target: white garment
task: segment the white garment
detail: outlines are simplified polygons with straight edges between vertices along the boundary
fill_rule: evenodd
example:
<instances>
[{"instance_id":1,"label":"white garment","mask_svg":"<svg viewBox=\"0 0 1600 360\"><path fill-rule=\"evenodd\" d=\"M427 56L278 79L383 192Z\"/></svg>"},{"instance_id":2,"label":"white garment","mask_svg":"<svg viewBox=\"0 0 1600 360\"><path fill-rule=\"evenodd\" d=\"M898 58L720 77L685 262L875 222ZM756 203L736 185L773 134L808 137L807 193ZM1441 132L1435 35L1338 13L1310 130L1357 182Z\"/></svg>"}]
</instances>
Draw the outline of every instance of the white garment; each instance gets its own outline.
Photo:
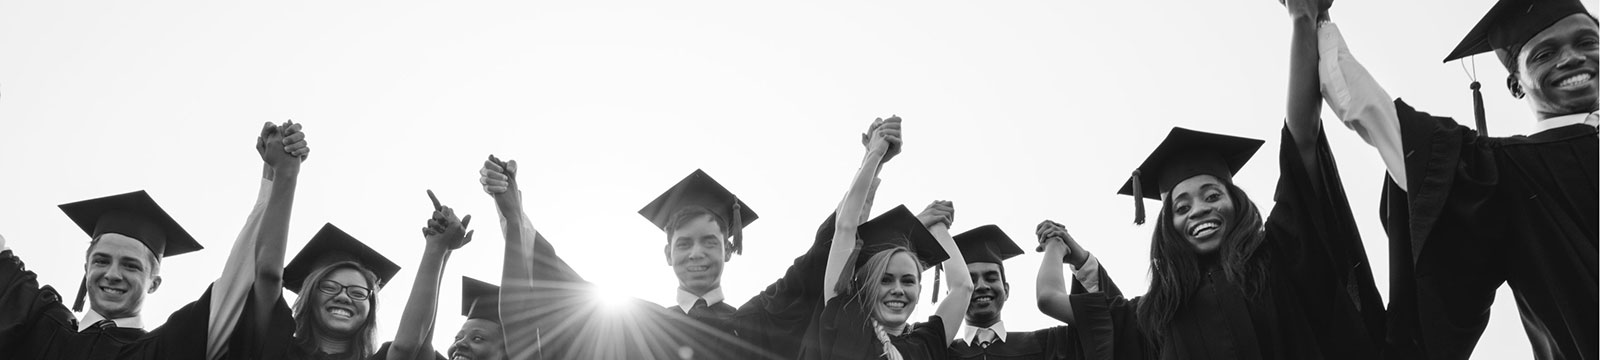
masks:
<instances>
[{"instance_id":1,"label":"white garment","mask_svg":"<svg viewBox=\"0 0 1600 360\"><path fill-rule=\"evenodd\" d=\"M1403 189L1407 187L1403 147L1397 112L1394 106L1394 101L1363 66L1355 60L1349 51L1335 23L1322 21L1317 30L1319 53L1319 76L1322 95L1326 102L1340 120L1370 145L1377 149L1391 177Z\"/></svg>"},{"instance_id":2,"label":"white garment","mask_svg":"<svg viewBox=\"0 0 1600 360\"><path fill-rule=\"evenodd\" d=\"M981 330L987 330L991 331L994 337L1000 342L1006 341L1007 335L1003 321L997 321L995 324L987 328L982 328L970 325L963 325L962 330L962 339L968 344L976 346L984 340L978 337Z\"/></svg>"},{"instance_id":3,"label":"white garment","mask_svg":"<svg viewBox=\"0 0 1600 360\"><path fill-rule=\"evenodd\" d=\"M1091 252L1083 267L1079 268L1073 269L1072 265L1068 265L1072 270L1074 278L1078 280L1079 283L1083 285L1086 290L1091 293L1100 292L1098 284L1099 277L1098 273L1100 265L1096 257Z\"/></svg>"},{"instance_id":4,"label":"white garment","mask_svg":"<svg viewBox=\"0 0 1600 360\"><path fill-rule=\"evenodd\" d=\"M713 289L702 296L696 296L680 288L677 292L676 300L680 310L686 314L690 311L695 303L699 300L704 300L707 306L711 306L724 301L725 297L719 285L719 287Z\"/></svg>"},{"instance_id":5,"label":"white garment","mask_svg":"<svg viewBox=\"0 0 1600 360\"><path fill-rule=\"evenodd\" d=\"M93 326L100 321L105 319L102 315L95 311L91 310L85 312L84 317L78 322L78 331L81 332ZM115 319L110 319L117 327L130 328L144 328L144 324L140 315L135 316Z\"/></svg>"}]
</instances>

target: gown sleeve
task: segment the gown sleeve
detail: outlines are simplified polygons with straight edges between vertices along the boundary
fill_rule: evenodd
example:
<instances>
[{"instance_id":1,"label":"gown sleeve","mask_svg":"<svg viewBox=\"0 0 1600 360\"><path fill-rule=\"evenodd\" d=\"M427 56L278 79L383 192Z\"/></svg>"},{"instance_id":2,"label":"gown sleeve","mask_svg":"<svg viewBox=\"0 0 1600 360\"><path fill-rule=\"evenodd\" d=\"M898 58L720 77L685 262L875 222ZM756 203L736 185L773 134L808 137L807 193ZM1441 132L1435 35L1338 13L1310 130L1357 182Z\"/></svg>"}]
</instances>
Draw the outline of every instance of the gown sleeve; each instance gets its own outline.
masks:
<instances>
[{"instance_id":1,"label":"gown sleeve","mask_svg":"<svg viewBox=\"0 0 1600 360\"><path fill-rule=\"evenodd\" d=\"M22 260L11 250L0 251L0 354L17 354L22 346L25 338L34 330L35 325L52 307L62 308L60 295L51 287L40 288L36 274L26 269Z\"/></svg>"},{"instance_id":2,"label":"gown sleeve","mask_svg":"<svg viewBox=\"0 0 1600 360\"><path fill-rule=\"evenodd\" d=\"M1127 299L1109 276L1105 268L1100 266L1097 272L1099 292L1090 292L1075 277L1070 298L1076 323L1072 325L1080 338L1081 353L1088 359L1116 359L1120 360L1153 358L1158 349L1148 340L1137 318L1138 305L1142 298Z\"/></svg>"},{"instance_id":3,"label":"gown sleeve","mask_svg":"<svg viewBox=\"0 0 1600 360\"><path fill-rule=\"evenodd\" d=\"M735 313L735 325L740 337L752 345L782 356L791 357L799 353L807 324L820 305L824 269L831 244L836 213L828 217L818 229L812 245L805 253L795 259L784 275L741 306Z\"/></svg>"}]
</instances>

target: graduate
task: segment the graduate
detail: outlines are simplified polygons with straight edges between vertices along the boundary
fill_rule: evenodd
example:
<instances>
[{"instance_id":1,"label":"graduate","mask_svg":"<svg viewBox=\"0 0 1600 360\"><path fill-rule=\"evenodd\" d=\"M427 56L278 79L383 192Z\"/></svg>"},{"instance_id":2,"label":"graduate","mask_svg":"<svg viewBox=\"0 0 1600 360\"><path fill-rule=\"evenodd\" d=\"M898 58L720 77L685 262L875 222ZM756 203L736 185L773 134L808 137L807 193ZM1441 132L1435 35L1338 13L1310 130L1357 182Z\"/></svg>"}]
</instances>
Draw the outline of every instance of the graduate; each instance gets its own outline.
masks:
<instances>
[{"instance_id":1,"label":"graduate","mask_svg":"<svg viewBox=\"0 0 1600 360\"><path fill-rule=\"evenodd\" d=\"M754 212L702 172L696 171L640 212L651 220L667 218L669 239L684 239L663 245L664 255L679 277L681 290L695 297L688 307L664 307L633 298L615 310L598 306L596 289L556 254L552 245L533 227L522 207L515 162L503 162L491 156L479 173L485 192L495 199L507 243L500 303L509 356L518 359L542 357L553 359L613 359L654 358L735 359L792 358L777 352L796 343L814 303L790 294L820 287L820 280L809 279L805 274L817 272L807 259L821 254L803 256L772 286L736 310L719 301L721 266L737 249L739 229L755 220Z\"/></svg>"},{"instance_id":2,"label":"graduate","mask_svg":"<svg viewBox=\"0 0 1600 360\"><path fill-rule=\"evenodd\" d=\"M967 267L974 286L961 331L950 348L950 357L956 359L1061 359L1078 358L1077 336L1066 325L1032 331L1008 332L1002 317L1002 310L1011 293L1004 265L1005 260L1024 253L1002 229L992 224L978 227L954 236L955 241L967 263Z\"/></svg>"},{"instance_id":3,"label":"graduate","mask_svg":"<svg viewBox=\"0 0 1600 360\"><path fill-rule=\"evenodd\" d=\"M927 267L947 261L951 272L966 273L966 265L948 232L954 213L953 205L946 201L934 201L919 217L900 205L869 221L863 221L869 212L878 185L877 175L887 160L898 154L902 145L900 117L892 116L887 119L876 119L865 136L866 152L839 208L824 274L823 307L808 327L800 359L943 359L969 302L972 289L970 278L951 275L948 298L926 322L914 325L909 322L921 289L921 274Z\"/></svg>"},{"instance_id":4,"label":"graduate","mask_svg":"<svg viewBox=\"0 0 1600 360\"><path fill-rule=\"evenodd\" d=\"M228 358L257 359L260 331L253 326L260 323L252 314L258 307L254 300L260 246L267 243L286 241L300 166L309 154L301 124L287 122L280 126L267 122L256 142L256 149L263 161L263 175L257 201L234 245L219 277L200 298L175 311L162 326L122 349L120 359L215 359ZM208 341L194 341L202 337Z\"/></svg>"},{"instance_id":5,"label":"graduate","mask_svg":"<svg viewBox=\"0 0 1600 360\"><path fill-rule=\"evenodd\" d=\"M444 268L452 252L472 241L473 231L466 231L472 216L458 217L451 207L442 205L433 192L428 190L428 194L435 210L422 231L425 239L424 252L394 341L382 345L370 358L400 360L430 358L444 359L431 346L437 309L439 288ZM464 306L472 304L472 297L464 299ZM497 287L491 296L498 296ZM496 325L496 340L500 339ZM463 278L464 283L471 279ZM504 359L503 350L500 358Z\"/></svg>"},{"instance_id":6,"label":"graduate","mask_svg":"<svg viewBox=\"0 0 1600 360\"><path fill-rule=\"evenodd\" d=\"M468 277L462 277L462 314L467 320L456 334L449 353L451 359L481 360L508 360L499 312L499 299L500 287Z\"/></svg>"},{"instance_id":7,"label":"graduate","mask_svg":"<svg viewBox=\"0 0 1600 360\"><path fill-rule=\"evenodd\" d=\"M366 359L374 353L376 345L374 336L379 290L400 271L400 266L330 223L324 225L282 271L283 287L299 295L291 308L279 293L264 336L261 359Z\"/></svg>"},{"instance_id":8,"label":"graduate","mask_svg":"<svg viewBox=\"0 0 1600 360\"><path fill-rule=\"evenodd\" d=\"M1314 37L1294 41L1313 42L1320 50L1321 93L1341 120L1377 150L1388 172L1381 216L1390 241L1391 302L1388 333L1391 345L1413 358L1464 359L1470 355L1489 320L1488 311L1501 284L1509 282L1536 359L1600 359L1597 325L1600 303L1597 251L1600 228L1600 198L1596 132L1598 88L1597 19L1577 0L1499 0L1444 60L1448 62L1491 51L1509 73L1504 82L1511 94L1528 102L1536 131L1527 136L1489 137L1483 130L1481 100L1478 106L1479 129L1475 131L1449 118L1431 116L1388 94L1349 51L1336 24L1322 20Z\"/></svg>"},{"instance_id":9,"label":"graduate","mask_svg":"<svg viewBox=\"0 0 1600 360\"><path fill-rule=\"evenodd\" d=\"M161 286L160 269L162 259L199 250L203 247L172 218L144 190L61 205L62 209L91 239L84 261L85 274L76 294L72 310L68 309L59 293L51 286L39 286L35 274L26 269L21 259L8 248L0 252L0 346L0 353L12 359L114 359L122 347L145 335L141 311L146 295L154 293ZM73 315L72 311L82 311L86 298L90 309L81 319Z\"/></svg>"},{"instance_id":10,"label":"graduate","mask_svg":"<svg viewBox=\"0 0 1600 360\"><path fill-rule=\"evenodd\" d=\"M1143 164L1121 193L1138 194L1135 201L1160 196L1161 206L1151 244L1151 283L1147 295L1126 300L1103 268L1059 224L1048 221L1040 225L1039 237L1046 249L1037 288L1040 310L1075 327L1085 336L1091 357L1125 359L1381 359L1381 335L1368 327L1380 321L1383 309L1370 273L1361 270L1366 258L1324 138L1315 133L1320 180L1310 177L1290 129L1286 127L1280 156L1282 172L1273 213L1263 221L1255 204L1231 179L1263 141L1175 128ZM1058 258L1074 266L1078 282L1071 296L1064 285Z\"/></svg>"}]
</instances>

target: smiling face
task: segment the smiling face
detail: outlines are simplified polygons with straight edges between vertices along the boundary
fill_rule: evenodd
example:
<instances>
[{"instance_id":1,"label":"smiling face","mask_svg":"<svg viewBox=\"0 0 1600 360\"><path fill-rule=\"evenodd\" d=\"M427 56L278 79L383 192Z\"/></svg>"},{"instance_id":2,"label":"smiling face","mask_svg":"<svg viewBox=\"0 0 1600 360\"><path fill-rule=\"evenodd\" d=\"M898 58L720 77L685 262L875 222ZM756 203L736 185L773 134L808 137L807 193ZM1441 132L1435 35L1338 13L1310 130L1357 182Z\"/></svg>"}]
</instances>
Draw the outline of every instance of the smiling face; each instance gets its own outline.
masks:
<instances>
[{"instance_id":1,"label":"smiling face","mask_svg":"<svg viewBox=\"0 0 1600 360\"><path fill-rule=\"evenodd\" d=\"M919 280L920 270L916 261L908 251L898 251L889 258L886 269L879 275L873 296L875 306L874 313L878 321L887 328L897 328L903 326L908 320L916 305L920 291L920 285Z\"/></svg>"},{"instance_id":2,"label":"smiling face","mask_svg":"<svg viewBox=\"0 0 1600 360\"><path fill-rule=\"evenodd\" d=\"M463 325L461 330L457 333L449 350L450 360L502 360L506 358L504 340L500 330L500 324L484 319L469 319Z\"/></svg>"},{"instance_id":3,"label":"smiling face","mask_svg":"<svg viewBox=\"0 0 1600 360\"><path fill-rule=\"evenodd\" d=\"M1198 254L1207 255L1215 253L1233 223L1230 218L1234 212L1234 205L1226 186L1212 175L1198 175L1184 180L1176 185L1169 194L1172 205L1172 224L1195 249Z\"/></svg>"},{"instance_id":4,"label":"smiling face","mask_svg":"<svg viewBox=\"0 0 1600 360\"><path fill-rule=\"evenodd\" d=\"M974 262L967 265L975 287L965 317L969 324L980 327L989 327L1000 320L1000 314L1009 292L1009 285L1005 282L1002 269L999 264L984 262Z\"/></svg>"},{"instance_id":5,"label":"smiling face","mask_svg":"<svg viewBox=\"0 0 1600 360\"><path fill-rule=\"evenodd\" d=\"M1534 110L1542 115L1553 116L1596 111L1600 101L1596 93L1600 85L1600 77L1596 76L1600 53L1597 49L1597 26L1594 20L1585 14L1573 14L1555 23L1528 40L1518 54L1518 66L1517 83L1521 86Z\"/></svg>"},{"instance_id":6,"label":"smiling face","mask_svg":"<svg viewBox=\"0 0 1600 360\"><path fill-rule=\"evenodd\" d=\"M160 285L160 277L155 274L157 266L155 257L148 247L136 239L115 233L107 233L102 235L91 245L85 266L87 281L87 292L92 310L109 319L123 318L138 315L142 306L143 296L148 293L153 293Z\"/></svg>"},{"instance_id":7,"label":"smiling face","mask_svg":"<svg viewBox=\"0 0 1600 360\"><path fill-rule=\"evenodd\" d=\"M317 314L318 325L323 329L343 337L356 335L370 315L371 299L358 300L351 298L350 290L346 290L346 286L357 286L370 288L371 284L359 271L346 267L330 271L326 277L317 283L318 290L311 293L315 300L311 305ZM325 285L336 285L340 287L337 295L329 295L321 288Z\"/></svg>"},{"instance_id":8,"label":"smiling face","mask_svg":"<svg viewBox=\"0 0 1600 360\"><path fill-rule=\"evenodd\" d=\"M700 295L719 287L724 264L729 256L725 242L726 237L716 221L709 215L704 215L682 222L669 236L669 243L664 250L668 261L679 281L681 289L692 294Z\"/></svg>"}]
</instances>

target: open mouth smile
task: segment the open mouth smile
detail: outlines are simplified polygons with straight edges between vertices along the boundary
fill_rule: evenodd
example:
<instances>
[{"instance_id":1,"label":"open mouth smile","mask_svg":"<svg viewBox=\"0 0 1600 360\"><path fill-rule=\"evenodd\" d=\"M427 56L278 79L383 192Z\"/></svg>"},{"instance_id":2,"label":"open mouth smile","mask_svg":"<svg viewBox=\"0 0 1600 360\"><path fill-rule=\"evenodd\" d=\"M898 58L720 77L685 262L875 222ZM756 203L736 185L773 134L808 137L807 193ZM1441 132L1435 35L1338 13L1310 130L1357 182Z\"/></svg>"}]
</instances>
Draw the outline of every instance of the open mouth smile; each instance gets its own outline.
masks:
<instances>
[{"instance_id":1,"label":"open mouth smile","mask_svg":"<svg viewBox=\"0 0 1600 360\"><path fill-rule=\"evenodd\" d=\"M1190 236L1196 239L1202 239L1207 238L1215 234L1220 228L1221 224L1219 220L1206 220L1191 226L1188 231Z\"/></svg>"},{"instance_id":2,"label":"open mouth smile","mask_svg":"<svg viewBox=\"0 0 1600 360\"><path fill-rule=\"evenodd\" d=\"M1595 76L1591 73L1580 73L1575 75L1564 78L1557 81L1556 86L1562 89L1573 89L1585 87L1592 85Z\"/></svg>"}]
</instances>

